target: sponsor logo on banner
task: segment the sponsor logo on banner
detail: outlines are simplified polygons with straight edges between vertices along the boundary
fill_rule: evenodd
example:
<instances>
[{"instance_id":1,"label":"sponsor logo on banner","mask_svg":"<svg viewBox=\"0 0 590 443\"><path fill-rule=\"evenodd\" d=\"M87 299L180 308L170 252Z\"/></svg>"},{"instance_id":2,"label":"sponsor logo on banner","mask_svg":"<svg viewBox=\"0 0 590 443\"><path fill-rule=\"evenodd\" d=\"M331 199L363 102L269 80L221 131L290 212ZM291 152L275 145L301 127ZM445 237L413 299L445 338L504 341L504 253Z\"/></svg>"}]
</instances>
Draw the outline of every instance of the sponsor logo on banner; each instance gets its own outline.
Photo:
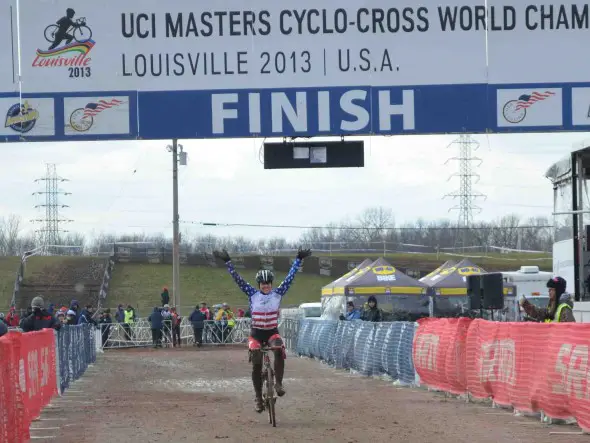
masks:
<instances>
[{"instance_id":1,"label":"sponsor logo on banner","mask_svg":"<svg viewBox=\"0 0 590 443\"><path fill-rule=\"evenodd\" d=\"M566 343L561 345L559 352L556 359L554 369L556 373L560 375L559 382L556 376L554 384L551 387L553 393L558 394L565 394L571 397L582 399L588 399L590 387L587 383L590 377L588 362L589 349L587 345Z\"/></svg>"},{"instance_id":2,"label":"sponsor logo on banner","mask_svg":"<svg viewBox=\"0 0 590 443\"><path fill-rule=\"evenodd\" d=\"M93 126L96 115L97 116L102 112L121 105L126 102L117 99L107 100L102 99L95 102L88 103L84 108L75 109L70 115L70 126L75 130L79 132L86 132Z\"/></svg>"},{"instance_id":3,"label":"sponsor logo on banner","mask_svg":"<svg viewBox=\"0 0 590 443\"><path fill-rule=\"evenodd\" d=\"M432 370L437 370L437 359L440 337L434 334L418 334L415 339L414 348L414 358L415 366L423 369Z\"/></svg>"},{"instance_id":4,"label":"sponsor logo on banner","mask_svg":"<svg viewBox=\"0 0 590 443\"><path fill-rule=\"evenodd\" d=\"M498 111L498 126L502 127L517 126L557 126L562 125L563 120L562 109L562 96L561 89L552 89L517 90L503 89L499 89L497 93Z\"/></svg>"},{"instance_id":5,"label":"sponsor logo on banner","mask_svg":"<svg viewBox=\"0 0 590 443\"><path fill-rule=\"evenodd\" d=\"M516 385L516 349L515 342L511 339L503 339L487 343L482 344L481 350L482 352L480 363L480 370L479 375L481 383L492 382L499 382L511 385Z\"/></svg>"},{"instance_id":6,"label":"sponsor logo on banner","mask_svg":"<svg viewBox=\"0 0 590 443\"><path fill-rule=\"evenodd\" d=\"M373 267L372 271L376 276L377 281L382 282L396 281L396 277L395 274L396 270L393 266L387 265ZM390 292L385 291L388 293Z\"/></svg>"},{"instance_id":7,"label":"sponsor logo on banner","mask_svg":"<svg viewBox=\"0 0 590 443\"><path fill-rule=\"evenodd\" d=\"M88 25L85 17L76 17L76 11L71 8L67 8L61 18L56 18L55 22L45 27L43 34L47 44L42 48L38 48L32 63L33 68L61 68L67 70L67 75L71 78L82 78L91 76L91 59L88 55L95 45L95 41L92 38L92 30Z\"/></svg>"},{"instance_id":8,"label":"sponsor logo on banner","mask_svg":"<svg viewBox=\"0 0 590 443\"><path fill-rule=\"evenodd\" d=\"M332 260L328 258L320 258L319 263L320 271L320 275L331 276Z\"/></svg>"},{"instance_id":9,"label":"sponsor logo on banner","mask_svg":"<svg viewBox=\"0 0 590 443\"><path fill-rule=\"evenodd\" d=\"M262 268L274 271L274 258L271 256L261 256L260 259L260 263Z\"/></svg>"},{"instance_id":10,"label":"sponsor logo on banner","mask_svg":"<svg viewBox=\"0 0 590 443\"><path fill-rule=\"evenodd\" d=\"M242 256L238 256L236 257L232 257L232 263L234 266L234 268L244 269L245 268L244 259Z\"/></svg>"},{"instance_id":11,"label":"sponsor logo on banner","mask_svg":"<svg viewBox=\"0 0 590 443\"><path fill-rule=\"evenodd\" d=\"M590 88L586 87L585 88L579 87L581 88L572 88L572 124L575 126L583 125L587 126L590 125Z\"/></svg>"},{"instance_id":12,"label":"sponsor logo on banner","mask_svg":"<svg viewBox=\"0 0 590 443\"><path fill-rule=\"evenodd\" d=\"M34 128L36 123L39 118L39 112L30 105L28 101L23 102L25 103L16 103L9 108L6 114L5 123L5 127L22 134L29 132Z\"/></svg>"}]
</instances>

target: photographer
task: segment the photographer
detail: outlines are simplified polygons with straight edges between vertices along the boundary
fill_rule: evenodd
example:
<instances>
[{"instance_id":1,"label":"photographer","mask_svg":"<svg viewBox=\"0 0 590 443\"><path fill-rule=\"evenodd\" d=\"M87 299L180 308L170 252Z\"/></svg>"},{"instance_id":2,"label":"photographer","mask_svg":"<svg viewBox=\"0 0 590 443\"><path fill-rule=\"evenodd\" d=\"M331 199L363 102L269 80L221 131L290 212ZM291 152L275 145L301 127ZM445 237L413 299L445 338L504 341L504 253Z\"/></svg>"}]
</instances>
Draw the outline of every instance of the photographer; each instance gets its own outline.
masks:
<instances>
[{"instance_id":1,"label":"photographer","mask_svg":"<svg viewBox=\"0 0 590 443\"><path fill-rule=\"evenodd\" d=\"M39 331L46 328L50 328L59 329L61 326L60 322L44 308L44 301L42 297L36 296L31 303L32 313L21 320L20 327L25 332Z\"/></svg>"}]
</instances>

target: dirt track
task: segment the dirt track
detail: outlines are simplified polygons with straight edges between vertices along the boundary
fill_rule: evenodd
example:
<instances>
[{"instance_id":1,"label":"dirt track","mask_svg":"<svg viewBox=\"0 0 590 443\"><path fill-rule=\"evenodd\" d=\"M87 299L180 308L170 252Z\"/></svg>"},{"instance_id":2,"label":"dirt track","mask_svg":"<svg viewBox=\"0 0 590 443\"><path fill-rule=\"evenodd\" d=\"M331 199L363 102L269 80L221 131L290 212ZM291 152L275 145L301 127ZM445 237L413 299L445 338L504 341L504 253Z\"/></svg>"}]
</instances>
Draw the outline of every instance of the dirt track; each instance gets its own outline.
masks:
<instances>
[{"instance_id":1,"label":"dirt track","mask_svg":"<svg viewBox=\"0 0 590 443\"><path fill-rule=\"evenodd\" d=\"M291 442L302 441L362 443L393 442L461 442L480 443L521 442L550 443L587 441L589 437L566 435L549 435L549 431L577 431L571 426L543 426L535 419L517 417L486 406L470 404L419 389L398 388L385 381L365 378L333 370L315 361L293 357L288 357L285 384L288 394L277 402L277 428L273 429L268 423L267 414L254 413L249 367L246 352L241 348L201 349L182 349L109 351L100 357L96 365L60 399L56 400L33 425L31 435L36 437L36 442L45 441L37 437L51 436L62 443L193 442L207 442L222 439L227 442Z\"/></svg>"}]
</instances>

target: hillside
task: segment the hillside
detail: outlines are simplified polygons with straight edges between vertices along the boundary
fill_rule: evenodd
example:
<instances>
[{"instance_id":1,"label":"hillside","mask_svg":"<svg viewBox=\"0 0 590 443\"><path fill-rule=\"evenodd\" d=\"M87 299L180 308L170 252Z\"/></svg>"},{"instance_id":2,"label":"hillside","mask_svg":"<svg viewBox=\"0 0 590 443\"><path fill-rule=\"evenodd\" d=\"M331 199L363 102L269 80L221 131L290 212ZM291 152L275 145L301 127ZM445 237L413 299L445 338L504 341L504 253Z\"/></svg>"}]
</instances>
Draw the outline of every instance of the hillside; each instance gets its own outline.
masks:
<instances>
[{"instance_id":1,"label":"hillside","mask_svg":"<svg viewBox=\"0 0 590 443\"><path fill-rule=\"evenodd\" d=\"M13 294L14 286L17 273L20 262L20 257L0 257L0 312L5 312L8 310L9 304Z\"/></svg>"},{"instance_id":2,"label":"hillside","mask_svg":"<svg viewBox=\"0 0 590 443\"><path fill-rule=\"evenodd\" d=\"M115 266L106 305L114 309L119 303L134 305L141 316L147 315L155 305L159 304L161 290L166 285L172 293L172 266L164 264L155 265L130 263L120 263ZM238 288L224 268L181 266L180 271L181 299L182 313L185 314L197 304L203 301L209 304L227 302L234 308L247 306L247 298ZM297 277L284 302L284 306L316 301L320 300L321 287L331 282L334 278L312 275L301 273ZM255 270L239 270L245 279L251 282L254 280ZM280 282L285 276L285 272L277 272L277 278Z\"/></svg>"}]
</instances>

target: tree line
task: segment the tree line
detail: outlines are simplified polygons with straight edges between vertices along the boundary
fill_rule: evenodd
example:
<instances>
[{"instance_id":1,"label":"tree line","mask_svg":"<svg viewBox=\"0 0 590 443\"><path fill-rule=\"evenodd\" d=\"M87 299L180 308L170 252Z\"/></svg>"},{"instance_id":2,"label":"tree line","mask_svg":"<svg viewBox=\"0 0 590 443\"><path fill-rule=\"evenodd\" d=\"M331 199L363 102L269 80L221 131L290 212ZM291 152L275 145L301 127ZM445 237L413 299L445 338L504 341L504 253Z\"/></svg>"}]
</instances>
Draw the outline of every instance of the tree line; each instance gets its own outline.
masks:
<instances>
[{"instance_id":1,"label":"tree line","mask_svg":"<svg viewBox=\"0 0 590 443\"><path fill-rule=\"evenodd\" d=\"M271 254L279 251L294 250L300 245L307 245L316 250L336 251L433 252L440 250L496 251L509 250L551 251L554 235L550 220L546 217L533 217L524 219L515 214L506 215L495 220L477 222L468 228L459 226L457 222L445 219L430 221L419 219L397 225L392 210L382 207L373 207L365 210L355 218L305 230L295 243L280 237L256 240L241 236L222 237L211 235L197 236L181 235L181 250L188 253L203 253L218 248L225 248L234 253L250 253ZM89 237L79 233L68 233L61 236L58 243L64 246L63 253L74 255L108 254L115 243L137 243L146 247L171 248L171 237L163 233L155 235L107 233ZM0 256L21 255L43 244L43 239L36 235L22 235L23 225L22 219L14 214L0 218Z\"/></svg>"}]
</instances>

